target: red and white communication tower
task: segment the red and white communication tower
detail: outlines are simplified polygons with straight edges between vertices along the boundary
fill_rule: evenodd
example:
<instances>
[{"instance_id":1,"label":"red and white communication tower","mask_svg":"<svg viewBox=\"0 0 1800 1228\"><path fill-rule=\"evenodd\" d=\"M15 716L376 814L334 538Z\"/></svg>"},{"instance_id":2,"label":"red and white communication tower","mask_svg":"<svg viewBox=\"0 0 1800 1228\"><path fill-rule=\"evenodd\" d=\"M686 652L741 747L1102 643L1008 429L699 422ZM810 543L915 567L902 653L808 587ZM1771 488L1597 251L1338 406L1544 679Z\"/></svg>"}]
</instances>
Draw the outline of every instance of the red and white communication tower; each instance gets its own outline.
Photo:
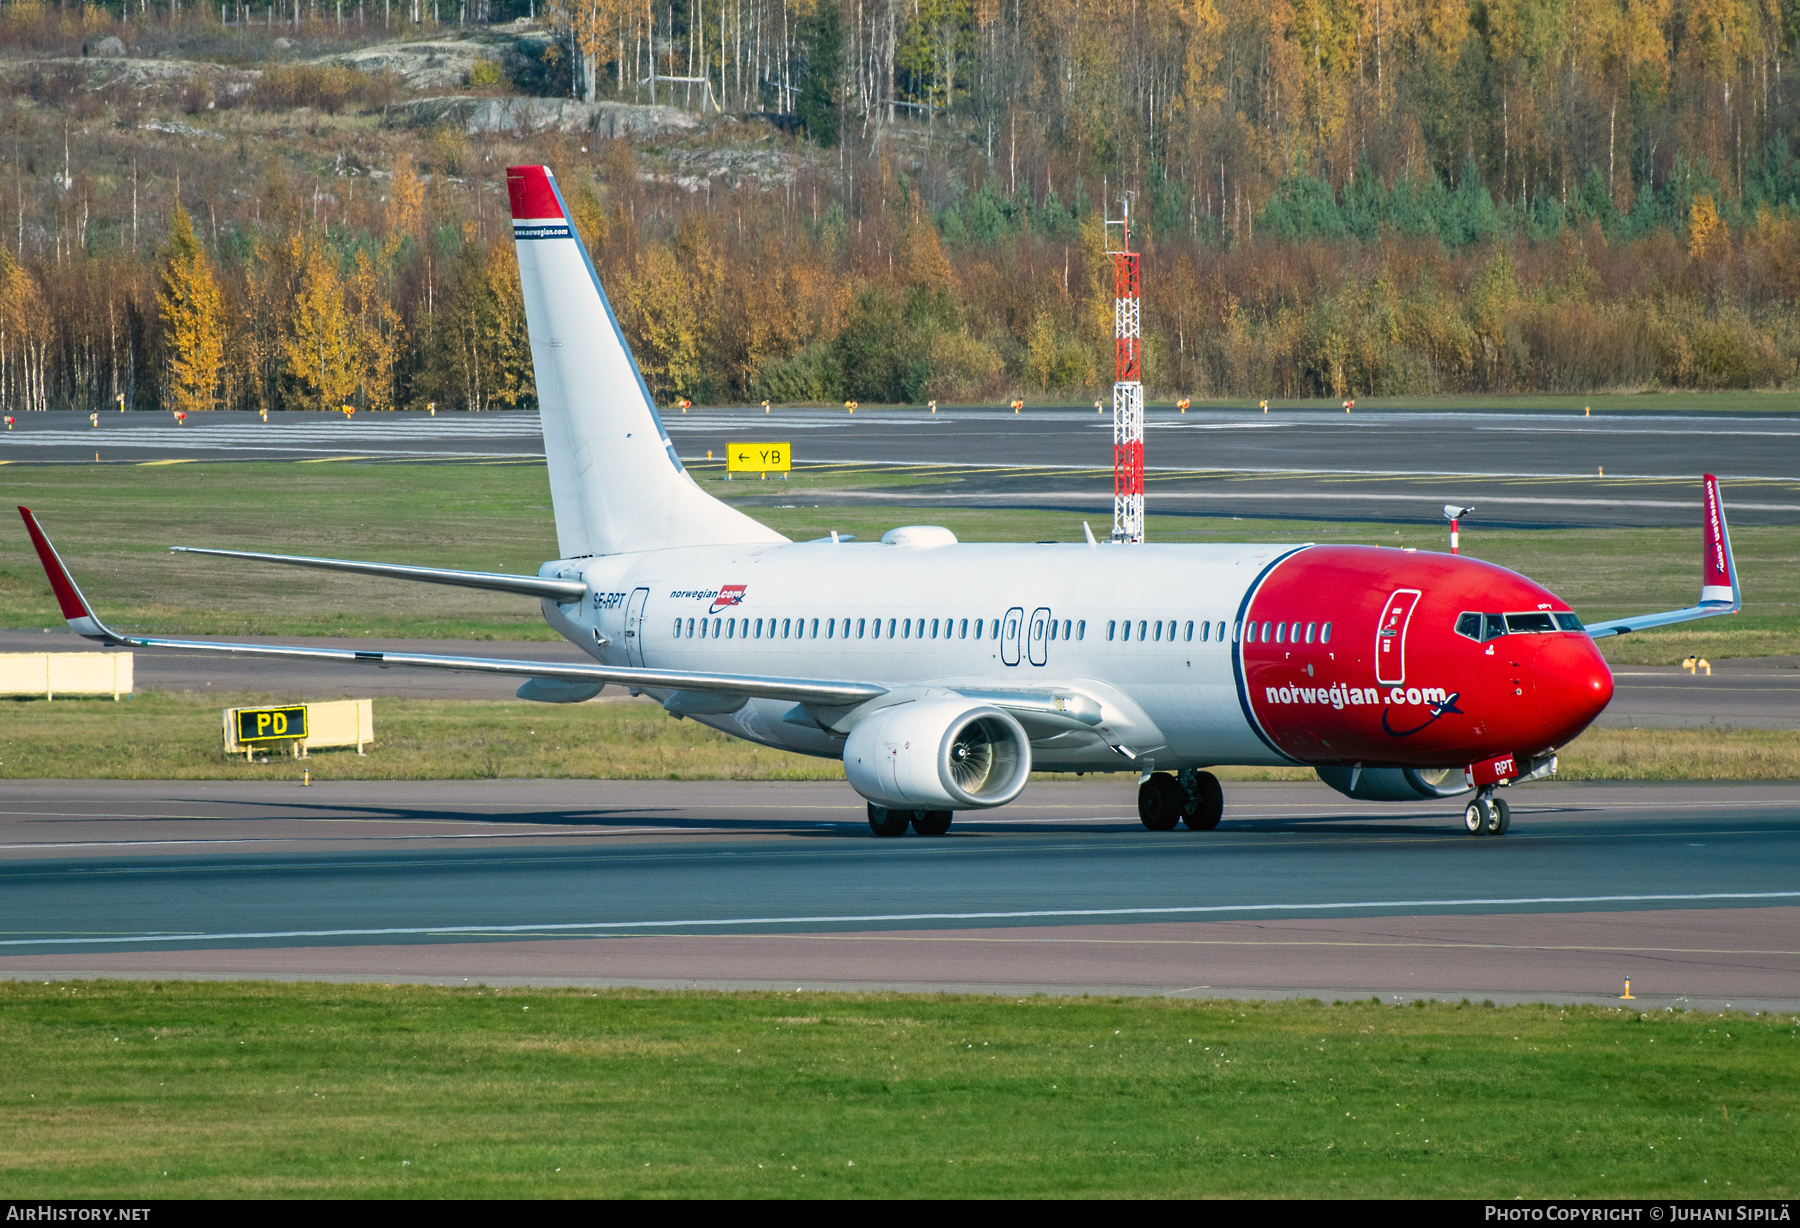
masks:
<instances>
[{"instance_id":1,"label":"red and white communication tower","mask_svg":"<svg viewBox=\"0 0 1800 1228\"><path fill-rule=\"evenodd\" d=\"M1140 254L1130 251L1129 196L1121 198L1121 219L1104 219L1106 249L1114 259L1116 288L1115 311L1114 460L1115 490L1112 541L1116 543L1141 544L1144 540L1144 427L1141 370ZM1113 227L1118 227L1116 248Z\"/></svg>"}]
</instances>

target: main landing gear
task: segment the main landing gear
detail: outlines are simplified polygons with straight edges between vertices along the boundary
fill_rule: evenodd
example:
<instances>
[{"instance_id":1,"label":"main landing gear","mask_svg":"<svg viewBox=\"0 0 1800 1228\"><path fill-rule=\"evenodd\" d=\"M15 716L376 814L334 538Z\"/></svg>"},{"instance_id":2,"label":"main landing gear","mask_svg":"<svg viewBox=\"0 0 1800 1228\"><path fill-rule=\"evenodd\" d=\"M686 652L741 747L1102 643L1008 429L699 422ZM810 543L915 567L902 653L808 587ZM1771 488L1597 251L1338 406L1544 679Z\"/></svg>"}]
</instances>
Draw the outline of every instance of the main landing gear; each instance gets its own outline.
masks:
<instances>
[{"instance_id":1,"label":"main landing gear","mask_svg":"<svg viewBox=\"0 0 1800 1228\"><path fill-rule=\"evenodd\" d=\"M953 819L953 811L898 810L881 807L869 802L867 809L869 825L877 837L899 837L910 827L921 836L942 836L949 830Z\"/></svg>"},{"instance_id":2,"label":"main landing gear","mask_svg":"<svg viewBox=\"0 0 1800 1228\"><path fill-rule=\"evenodd\" d=\"M1192 830L1211 830L1217 827L1222 817L1224 804L1222 789L1216 777L1207 772L1188 769L1177 775L1167 773L1155 773L1140 785L1138 800L1140 819L1147 829L1155 831L1172 831L1179 821Z\"/></svg>"},{"instance_id":3,"label":"main landing gear","mask_svg":"<svg viewBox=\"0 0 1800 1228\"><path fill-rule=\"evenodd\" d=\"M1466 808L1464 817L1465 828L1469 834L1477 836L1504 835L1510 828L1510 806L1505 800L1496 796L1494 787L1490 785L1482 789Z\"/></svg>"}]
</instances>

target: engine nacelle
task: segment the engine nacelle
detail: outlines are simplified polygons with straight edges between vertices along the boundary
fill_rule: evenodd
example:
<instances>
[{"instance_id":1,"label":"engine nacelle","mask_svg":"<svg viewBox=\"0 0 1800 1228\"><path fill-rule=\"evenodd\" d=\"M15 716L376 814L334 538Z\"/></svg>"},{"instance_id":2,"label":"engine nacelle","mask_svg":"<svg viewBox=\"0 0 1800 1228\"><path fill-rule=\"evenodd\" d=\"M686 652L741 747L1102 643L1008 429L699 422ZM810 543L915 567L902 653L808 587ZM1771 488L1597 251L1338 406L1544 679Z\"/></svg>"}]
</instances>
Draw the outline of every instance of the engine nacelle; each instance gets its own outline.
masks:
<instances>
[{"instance_id":1,"label":"engine nacelle","mask_svg":"<svg viewBox=\"0 0 1800 1228\"><path fill-rule=\"evenodd\" d=\"M999 708L958 698L916 700L880 709L853 726L844 750L845 773L852 786L869 801L893 809L949 810L997 807L1013 800L1023 791L1031 769L1030 741L1017 720Z\"/></svg>"},{"instance_id":2,"label":"engine nacelle","mask_svg":"<svg viewBox=\"0 0 1800 1228\"><path fill-rule=\"evenodd\" d=\"M1320 767L1315 769L1321 780L1337 791L1354 799L1374 801L1416 801L1449 798L1468 791L1472 787L1465 782L1462 768L1421 769L1413 768L1359 769L1344 767Z\"/></svg>"}]
</instances>

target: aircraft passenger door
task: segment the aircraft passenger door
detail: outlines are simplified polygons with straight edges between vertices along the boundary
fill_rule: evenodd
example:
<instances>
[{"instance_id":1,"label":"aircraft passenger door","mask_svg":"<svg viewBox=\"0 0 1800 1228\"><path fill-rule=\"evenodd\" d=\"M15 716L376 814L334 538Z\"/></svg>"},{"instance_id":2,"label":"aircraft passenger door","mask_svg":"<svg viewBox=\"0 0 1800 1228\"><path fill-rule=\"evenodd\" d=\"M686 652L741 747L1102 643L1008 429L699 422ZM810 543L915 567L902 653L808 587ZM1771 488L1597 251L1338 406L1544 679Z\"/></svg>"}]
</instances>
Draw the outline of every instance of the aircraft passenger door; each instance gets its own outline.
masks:
<instances>
[{"instance_id":1,"label":"aircraft passenger door","mask_svg":"<svg viewBox=\"0 0 1800 1228\"><path fill-rule=\"evenodd\" d=\"M1017 666L1020 662L1020 643L1025 614L1021 607L1014 607L1006 612L1002 622L1001 656L1003 663L1008 666Z\"/></svg>"},{"instance_id":2,"label":"aircraft passenger door","mask_svg":"<svg viewBox=\"0 0 1800 1228\"><path fill-rule=\"evenodd\" d=\"M1387 600L1380 615L1375 650L1376 677L1379 684L1391 686L1403 684L1405 679L1405 646L1407 629L1414 609L1421 595L1419 589L1396 590Z\"/></svg>"},{"instance_id":3,"label":"aircraft passenger door","mask_svg":"<svg viewBox=\"0 0 1800 1228\"><path fill-rule=\"evenodd\" d=\"M1032 665L1041 667L1047 664L1048 625L1050 620L1051 611L1047 608L1038 608L1032 613L1028 626L1028 640L1027 645L1028 657Z\"/></svg>"},{"instance_id":4,"label":"aircraft passenger door","mask_svg":"<svg viewBox=\"0 0 1800 1228\"><path fill-rule=\"evenodd\" d=\"M643 647L644 613L650 589L641 587L634 590L630 597L625 614L623 634L628 662L634 666L642 667L645 663Z\"/></svg>"}]
</instances>

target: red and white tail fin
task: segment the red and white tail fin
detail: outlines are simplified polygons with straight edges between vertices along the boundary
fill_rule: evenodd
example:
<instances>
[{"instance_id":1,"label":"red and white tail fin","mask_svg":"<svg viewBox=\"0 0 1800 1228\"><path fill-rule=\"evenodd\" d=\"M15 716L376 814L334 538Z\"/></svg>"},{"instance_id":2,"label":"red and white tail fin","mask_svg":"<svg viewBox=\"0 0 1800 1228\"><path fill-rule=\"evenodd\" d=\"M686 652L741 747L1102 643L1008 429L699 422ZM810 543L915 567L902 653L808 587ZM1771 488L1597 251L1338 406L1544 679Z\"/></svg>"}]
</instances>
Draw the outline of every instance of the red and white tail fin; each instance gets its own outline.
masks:
<instances>
[{"instance_id":1,"label":"red and white tail fin","mask_svg":"<svg viewBox=\"0 0 1800 1228\"><path fill-rule=\"evenodd\" d=\"M506 174L561 557L568 558L694 545L786 541L782 536L700 490L680 462L548 167L518 165Z\"/></svg>"},{"instance_id":2,"label":"red and white tail fin","mask_svg":"<svg viewBox=\"0 0 1800 1228\"><path fill-rule=\"evenodd\" d=\"M1703 529L1704 543L1703 574L1700 604L1704 606L1722 603L1737 608L1740 603L1735 565L1732 557L1726 520L1715 475L1705 475L1703 479Z\"/></svg>"},{"instance_id":3,"label":"red and white tail fin","mask_svg":"<svg viewBox=\"0 0 1800 1228\"><path fill-rule=\"evenodd\" d=\"M1717 479L1714 475L1703 475L1703 559L1701 596L1698 605L1689 608L1589 624L1585 628L1592 637L1599 638L1737 612L1742 608L1741 589L1731 550L1727 523Z\"/></svg>"}]
</instances>

